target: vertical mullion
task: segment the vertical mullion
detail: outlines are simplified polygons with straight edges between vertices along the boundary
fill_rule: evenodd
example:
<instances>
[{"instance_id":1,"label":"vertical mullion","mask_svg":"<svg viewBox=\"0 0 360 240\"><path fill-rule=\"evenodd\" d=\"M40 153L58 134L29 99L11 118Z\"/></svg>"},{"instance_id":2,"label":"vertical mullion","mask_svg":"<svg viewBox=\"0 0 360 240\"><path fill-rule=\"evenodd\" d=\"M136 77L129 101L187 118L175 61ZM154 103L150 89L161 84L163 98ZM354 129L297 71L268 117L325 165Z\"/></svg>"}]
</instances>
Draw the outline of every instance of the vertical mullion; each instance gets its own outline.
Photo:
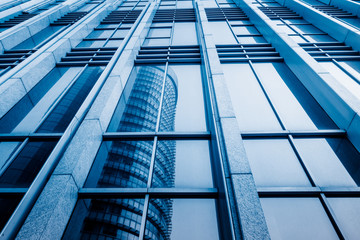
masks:
<instances>
[{"instance_id":1,"label":"vertical mullion","mask_svg":"<svg viewBox=\"0 0 360 240\"><path fill-rule=\"evenodd\" d=\"M334 212L331 207L324 193L320 193L320 201L324 209L336 232L338 236L341 240L346 239L344 235L341 231L339 227L338 221L335 216Z\"/></svg>"},{"instance_id":2,"label":"vertical mullion","mask_svg":"<svg viewBox=\"0 0 360 240\"><path fill-rule=\"evenodd\" d=\"M303 160L300 155L298 150L295 145L293 136L290 133L288 136L288 139L293 150L297 158L300 163L300 164L309 180L312 186L315 187L317 186L314 180L314 178L310 172L307 168Z\"/></svg>"},{"instance_id":3,"label":"vertical mullion","mask_svg":"<svg viewBox=\"0 0 360 240\"><path fill-rule=\"evenodd\" d=\"M145 197L143 213L141 223L140 231L139 236L139 240L143 240L145 236L145 230L146 224L147 214L149 203L149 194L146 194Z\"/></svg>"}]
</instances>

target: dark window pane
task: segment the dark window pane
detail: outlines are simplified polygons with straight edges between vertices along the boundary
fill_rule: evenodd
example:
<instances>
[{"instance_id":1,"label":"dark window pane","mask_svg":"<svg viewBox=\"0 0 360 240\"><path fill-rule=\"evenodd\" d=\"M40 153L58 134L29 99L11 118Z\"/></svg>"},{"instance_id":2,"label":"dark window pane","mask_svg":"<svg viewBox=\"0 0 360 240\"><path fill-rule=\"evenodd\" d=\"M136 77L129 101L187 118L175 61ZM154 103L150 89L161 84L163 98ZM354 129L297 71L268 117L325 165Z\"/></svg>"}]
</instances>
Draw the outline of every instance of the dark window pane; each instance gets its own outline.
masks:
<instances>
[{"instance_id":1,"label":"dark window pane","mask_svg":"<svg viewBox=\"0 0 360 240\"><path fill-rule=\"evenodd\" d=\"M26 145L1 176L0 179L0 187L29 187L47 159L57 142L53 141L49 141L47 142L30 142L26 144Z\"/></svg>"},{"instance_id":2,"label":"dark window pane","mask_svg":"<svg viewBox=\"0 0 360 240\"><path fill-rule=\"evenodd\" d=\"M69 91L65 94L57 105L37 130L38 133L45 133L64 132L68 125L71 121L80 107L90 91L96 82L103 71L103 67L88 67L79 77L76 81L71 87Z\"/></svg>"},{"instance_id":3,"label":"dark window pane","mask_svg":"<svg viewBox=\"0 0 360 240\"><path fill-rule=\"evenodd\" d=\"M190 187L209 188L213 187L211 171L209 148L208 141L159 141L157 146L153 179L153 187Z\"/></svg>"},{"instance_id":4,"label":"dark window pane","mask_svg":"<svg viewBox=\"0 0 360 240\"><path fill-rule=\"evenodd\" d=\"M339 239L328 218L318 198L262 198L261 203L264 211L265 217L269 230L271 238L275 240L280 239L290 239L294 240L313 239Z\"/></svg>"},{"instance_id":5,"label":"dark window pane","mask_svg":"<svg viewBox=\"0 0 360 240\"><path fill-rule=\"evenodd\" d=\"M19 203L21 201L22 197L16 197L12 198L0 198L0 232L6 224L9 219Z\"/></svg>"},{"instance_id":6,"label":"dark window pane","mask_svg":"<svg viewBox=\"0 0 360 240\"><path fill-rule=\"evenodd\" d=\"M109 126L108 131L123 131L127 132L146 131L155 131L160 103L162 89L164 78L164 67L152 66L146 66L142 67L135 67L132 72L123 91L123 92Z\"/></svg>"},{"instance_id":7,"label":"dark window pane","mask_svg":"<svg viewBox=\"0 0 360 240\"><path fill-rule=\"evenodd\" d=\"M5 133L10 133L25 117L34 107L47 93L57 82L67 82L73 78L81 70L78 68L55 68L50 72L36 85L32 88L30 92L23 97L8 113L1 118L0 123L0 132ZM18 132L33 131L34 128L28 129L24 125ZM34 116L31 119L32 124L34 121Z\"/></svg>"},{"instance_id":8,"label":"dark window pane","mask_svg":"<svg viewBox=\"0 0 360 240\"><path fill-rule=\"evenodd\" d=\"M152 141L114 141L112 142L103 142L100 148L85 185L87 187L116 187L120 188L143 187L147 186L150 163L152 153L153 143Z\"/></svg>"},{"instance_id":9,"label":"dark window pane","mask_svg":"<svg viewBox=\"0 0 360 240\"><path fill-rule=\"evenodd\" d=\"M348 140L339 138L296 138L294 142L297 149L306 166L312 174L316 184L322 187L334 186L341 187L350 186L348 187L357 186L360 182L360 176L359 172L360 166L360 155Z\"/></svg>"},{"instance_id":10,"label":"dark window pane","mask_svg":"<svg viewBox=\"0 0 360 240\"><path fill-rule=\"evenodd\" d=\"M147 239L164 239L179 240L181 239L194 240L208 239L215 240L219 239L216 209L215 204L215 200L211 199L151 199L149 205L147 217L145 235Z\"/></svg>"},{"instance_id":11,"label":"dark window pane","mask_svg":"<svg viewBox=\"0 0 360 240\"><path fill-rule=\"evenodd\" d=\"M77 203L67 228L62 239L126 239L133 240L138 239L141 223L144 201L143 199L80 199Z\"/></svg>"}]
</instances>

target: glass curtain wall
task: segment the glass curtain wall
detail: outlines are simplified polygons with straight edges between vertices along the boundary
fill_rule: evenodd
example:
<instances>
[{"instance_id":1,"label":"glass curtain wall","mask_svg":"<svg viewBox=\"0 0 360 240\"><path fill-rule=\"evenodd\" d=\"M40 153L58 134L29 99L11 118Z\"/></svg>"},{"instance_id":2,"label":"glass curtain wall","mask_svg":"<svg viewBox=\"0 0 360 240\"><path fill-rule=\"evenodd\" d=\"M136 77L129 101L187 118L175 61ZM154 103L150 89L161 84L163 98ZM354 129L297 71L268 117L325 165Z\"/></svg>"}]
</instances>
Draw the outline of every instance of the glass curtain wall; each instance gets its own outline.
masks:
<instances>
[{"instance_id":1,"label":"glass curtain wall","mask_svg":"<svg viewBox=\"0 0 360 240\"><path fill-rule=\"evenodd\" d=\"M303 2L320 11L334 18L359 30L360 28L360 19L355 15L346 11L335 6L331 5L331 0L329 4L326 4L318 0L300 0Z\"/></svg>"},{"instance_id":2,"label":"glass curtain wall","mask_svg":"<svg viewBox=\"0 0 360 240\"><path fill-rule=\"evenodd\" d=\"M22 197L34 180L78 110L100 76L106 66L146 4L146 1L129 1L123 3L116 10L112 12L75 48L64 57L60 63L41 80L11 109L0 120L0 168L0 220L0 229L2 229L17 206ZM104 38L99 37L104 32L111 32ZM122 37L114 37L121 31ZM112 41L116 41L116 44L107 45Z\"/></svg>"},{"instance_id":3,"label":"glass curtain wall","mask_svg":"<svg viewBox=\"0 0 360 240\"><path fill-rule=\"evenodd\" d=\"M12 68L16 66L47 43L56 36L63 31L79 20L101 3L104 1L102 0L101 1L95 0L90 0L84 4L76 10L72 12L66 14L60 18L51 23L46 27L37 33L15 46L11 49L5 50L3 54L0 54L0 77Z\"/></svg>"},{"instance_id":4,"label":"glass curtain wall","mask_svg":"<svg viewBox=\"0 0 360 240\"><path fill-rule=\"evenodd\" d=\"M57 0L53 2L54 3L43 5L45 6L36 6L20 13L16 16L12 18L1 23L0 24L0 33L29 19L51 8L60 4L66 0Z\"/></svg>"},{"instance_id":5,"label":"glass curtain wall","mask_svg":"<svg viewBox=\"0 0 360 240\"><path fill-rule=\"evenodd\" d=\"M255 5L269 17L272 21L277 24L277 28L286 33L326 69L346 88L356 97L360 99L360 58L359 53L343 43L337 41L324 32L309 23L296 13L274 1L270 0L257 0L253 4Z\"/></svg>"},{"instance_id":6,"label":"glass curtain wall","mask_svg":"<svg viewBox=\"0 0 360 240\"><path fill-rule=\"evenodd\" d=\"M103 140L85 184L79 193L79 199L65 233L62 239L86 239L90 238L127 239L216 239L223 238L228 230L223 230L218 222L217 182L214 173L214 154L210 146L210 138L205 99L205 82L201 73L201 59L195 24L196 19L192 1L161 1L157 9L147 35L137 56L133 70L128 80L108 128L103 135Z\"/></svg>"},{"instance_id":7,"label":"glass curtain wall","mask_svg":"<svg viewBox=\"0 0 360 240\"><path fill-rule=\"evenodd\" d=\"M207 16L212 29L216 45L228 87L248 158L272 239L358 239L360 222L356 217L359 213L358 187L360 174L360 155L347 139L345 132L337 127L282 60L281 56L266 41L240 9L234 14L226 14L234 10L226 9L216 2L217 9L206 9ZM220 17L214 12L223 12Z\"/></svg>"}]
</instances>

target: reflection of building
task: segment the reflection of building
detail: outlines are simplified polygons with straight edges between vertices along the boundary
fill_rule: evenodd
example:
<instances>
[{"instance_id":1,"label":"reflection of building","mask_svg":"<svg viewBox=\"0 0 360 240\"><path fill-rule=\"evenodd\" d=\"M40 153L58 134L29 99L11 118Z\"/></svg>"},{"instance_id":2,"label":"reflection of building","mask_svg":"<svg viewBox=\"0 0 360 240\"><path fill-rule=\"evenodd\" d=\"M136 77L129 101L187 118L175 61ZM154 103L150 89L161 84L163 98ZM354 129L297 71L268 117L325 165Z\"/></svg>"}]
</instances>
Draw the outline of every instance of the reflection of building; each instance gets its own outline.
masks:
<instances>
[{"instance_id":1,"label":"reflection of building","mask_svg":"<svg viewBox=\"0 0 360 240\"><path fill-rule=\"evenodd\" d=\"M161 68L148 66L139 68L128 98L117 131L126 132L155 131L156 127L159 109L162 100L162 108L160 129L170 131L174 129L174 125L177 97L177 89L176 78L169 71L165 81L165 92L163 96L164 72ZM105 164L96 187L137 188L147 187L153 144L151 141L114 141L111 145ZM100 235L113 236L117 239L131 239L139 234L142 216L143 200L113 199L107 200L92 200L89 213L84 222L82 236L86 239ZM147 226L146 237L150 239L169 239L171 228L172 201L167 199L151 201L148 212L149 216ZM157 145L158 150L155 158L156 164L154 172L154 186L174 187L175 168L175 141L159 141Z\"/></svg>"}]
</instances>

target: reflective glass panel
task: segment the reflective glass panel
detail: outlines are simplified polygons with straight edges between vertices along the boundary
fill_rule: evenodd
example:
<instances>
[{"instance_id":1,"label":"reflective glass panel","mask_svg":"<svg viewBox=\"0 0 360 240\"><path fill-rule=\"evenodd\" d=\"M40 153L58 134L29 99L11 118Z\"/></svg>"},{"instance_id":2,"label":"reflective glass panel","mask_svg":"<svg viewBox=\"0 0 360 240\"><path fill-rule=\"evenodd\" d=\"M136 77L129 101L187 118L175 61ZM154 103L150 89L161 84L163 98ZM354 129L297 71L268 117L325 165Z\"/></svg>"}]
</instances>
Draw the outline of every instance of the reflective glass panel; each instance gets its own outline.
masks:
<instances>
[{"instance_id":1,"label":"reflective glass panel","mask_svg":"<svg viewBox=\"0 0 360 240\"><path fill-rule=\"evenodd\" d=\"M75 82L62 98L57 104L56 106L46 118L37 130L38 133L45 133L64 132L87 96L98 79L103 71L104 67L87 67L76 80Z\"/></svg>"},{"instance_id":2,"label":"reflective glass panel","mask_svg":"<svg viewBox=\"0 0 360 240\"><path fill-rule=\"evenodd\" d=\"M101 146L98 152L88 177L85 184L85 187L105 187L130 188L135 187L139 188L147 186L149 170L153 146L153 141L104 141Z\"/></svg>"},{"instance_id":3,"label":"reflective glass panel","mask_svg":"<svg viewBox=\"0 0 360 240\"><path fill-rule=\"evenodd\" d=\"M254 177L256 185L260 187L298 187L303 186L301 187L311 186L311 185L305 173L290 144L287 139L268 139L264 140L244 140L244 144Z\"/></svg>"},{"instance_id":4,"label":"reflective glass panel","mask_svg":"<svg viewBox=\"0 0 360 240\"><path fill-rule=\"evenodd\" d=\"M55 141L42 142L34 141L29 141L25 146L15 158L9 165L0 177L0 187L10 188L13 187L21 187L19 188L29 187L35 178L50 154L55 146L57 142Z\"/></svg>"},{"instance_id":5,"label":"reflective glass panel","mask_svg":"<svg viewBox=\"0 0 360 240\"><path fill-rule=\"evenodd\" d=\"M2 169L7 162L7 161L14 153L17 149L21 142L0 142L0 171L4 170Z\"/></svg>"},{"instance_id":6,"label":"reflective glass panel","mask_svg":"<svg viewBox=\"0 0 360 240\"><path fill-rule=\"evenodd\" d=\"M262 82L266 91L280 116L286 128L292 130L315 130L319 128L323 128L327 129L332 128L337 128L336 126L320 106L303 86L296 77L284 63L254 63L254 67Z\"/></svg>"},{"instance_id":7,"label":"reflective glass panel","mask_svg":"<svg viewBox=\"0 0 360 240\"><path fill-rule=\"evenodd\" d=\"M168 141L162 140L158 142L156 153L155 164L152 187L186 187L209 188L213 187L212 179L210 158L208 141Z\"/></svg>"},{"instance_id":8,"label":"reflective glass panel","mask_svg":"<svg viewBox=\"0 0 360 240\"><path fill-rule=\"evenodd\" d=\"M318 198L261 198L261 204L263 208L271 239L277 240L284 239L300 240L307 239L325 239L329 240L334 239L339 239Z\"/></svg>"},{"instance_id":9,"label":"reflective glass panel","mask_svg":"<svg viewBox=\"0 0 360 240\"><path fill-rule=\"evenodd\" d=\"M215 44L235 44L237 43L234 36L226 22L220 21L222 22L209 22L209 25L212 30L212 36L213 34Z\"/></svg>"},{"instance_id":10,"label":"reflective glass panel","mask_svg":"<svg viewBox=\"0 0 360 240\"><path fill-rule=\"evenodd\" d=\"M168 70L168 77L166 81L160 125L160 131L202 131L206 130L206 124L204 103L202 81L200 65L169 65Z\"/></svg>"},{"instance_id":11,"label":"reflective glass panel","mask_svg":"<svg viewBox=\"0 0 360 240\"><path fill-rule=\"evenodd\" d=\"M273 111L262 90L249 65L247 64L221 64L225 75L227 85L230 95L237 120L239 124L240 130L247 131L281 130L282 129Z\"/></svg>"},{"instance_id":12,"label":"reflective glass panel","mask_svg":"<svg viewBox=\"0 0 360 240\"><path fill-rule=\"evenodd\" d=\"M130 132L151 131L155 131L159 109L164 78L164 66L140 66L134 68L127 82L109 126L108 131L121 131Z\"/></svg>"},{"instance_id":13,"label":"reflective glass panel","mask_svg":"<svg viewBox=\"0 0 360 240\"><path fill-rule=\"evenodd\" d=\"M208 239L215 240L219 239L215 201L212 199L150 199L149 208L147 216L145 235L147 239L162 239L181 240L185 239L190 240L210 240Z\"/></svg>"},{"instance_id":14,"label":"reflective glass panel","mask_svg":"<svg viewBox=\"0 0 360 240\"><path fill-rule=\"evenodd\" d=\"M56 67L51 71L28 92L18 103L1 118L0 123L0 132L5 133L16 132L21 133L34 131L52 104L80 71L82 69L77 67L65 68Z\"/></svg>"},{"instance_id":15,"label":"reflective glass panel","mask_svg":"<svg viewBox=\"0 0 360 240\"><path fill-rule=\"evenodd\" d=\"M337 187L342 186L357 186L360 182L360 155L347 139L326 138L295 138L294 142L297 149L306 166L312 174L316 184L322 187L335 186Z\"/></svg>"},{"instance_id":16,"label":"reflective glass panel","mask_svg":"<svg viewBox=\"0 0 360 240\"><path fill-rule=\"evenodd\" d=\"M139 239L139 233L141 225L142 214L144 205L144 200L142 199L80 199L77 203L69 223L62 239L66 240L85 239L127 239L132 240Z\"/></svg>"},{"instance_id":17,"label":"reflective glass panel","mask_svg":"<svg viewBox=\"0 0 360 240\"><path fill-rule=\"evenodd\" d=\"M359 238L360 234L360 198L356 197L350 198L328 197L327 199L329 203L331 208L334 212L340 228L346 239L355 240Z\"/></svg>"},{"instance_id":18,"label":"reflective glass panel","mask_svg":"<svg viewBox=\"0 0 360 240\"><path fill-rule=\"evenodd\" d=\"M173 39L172 40L172 45L194 45L198 44L195 26L195 23L191 22L186 22L188 23L175 23Z\"/></svg>"}]
</instances>

